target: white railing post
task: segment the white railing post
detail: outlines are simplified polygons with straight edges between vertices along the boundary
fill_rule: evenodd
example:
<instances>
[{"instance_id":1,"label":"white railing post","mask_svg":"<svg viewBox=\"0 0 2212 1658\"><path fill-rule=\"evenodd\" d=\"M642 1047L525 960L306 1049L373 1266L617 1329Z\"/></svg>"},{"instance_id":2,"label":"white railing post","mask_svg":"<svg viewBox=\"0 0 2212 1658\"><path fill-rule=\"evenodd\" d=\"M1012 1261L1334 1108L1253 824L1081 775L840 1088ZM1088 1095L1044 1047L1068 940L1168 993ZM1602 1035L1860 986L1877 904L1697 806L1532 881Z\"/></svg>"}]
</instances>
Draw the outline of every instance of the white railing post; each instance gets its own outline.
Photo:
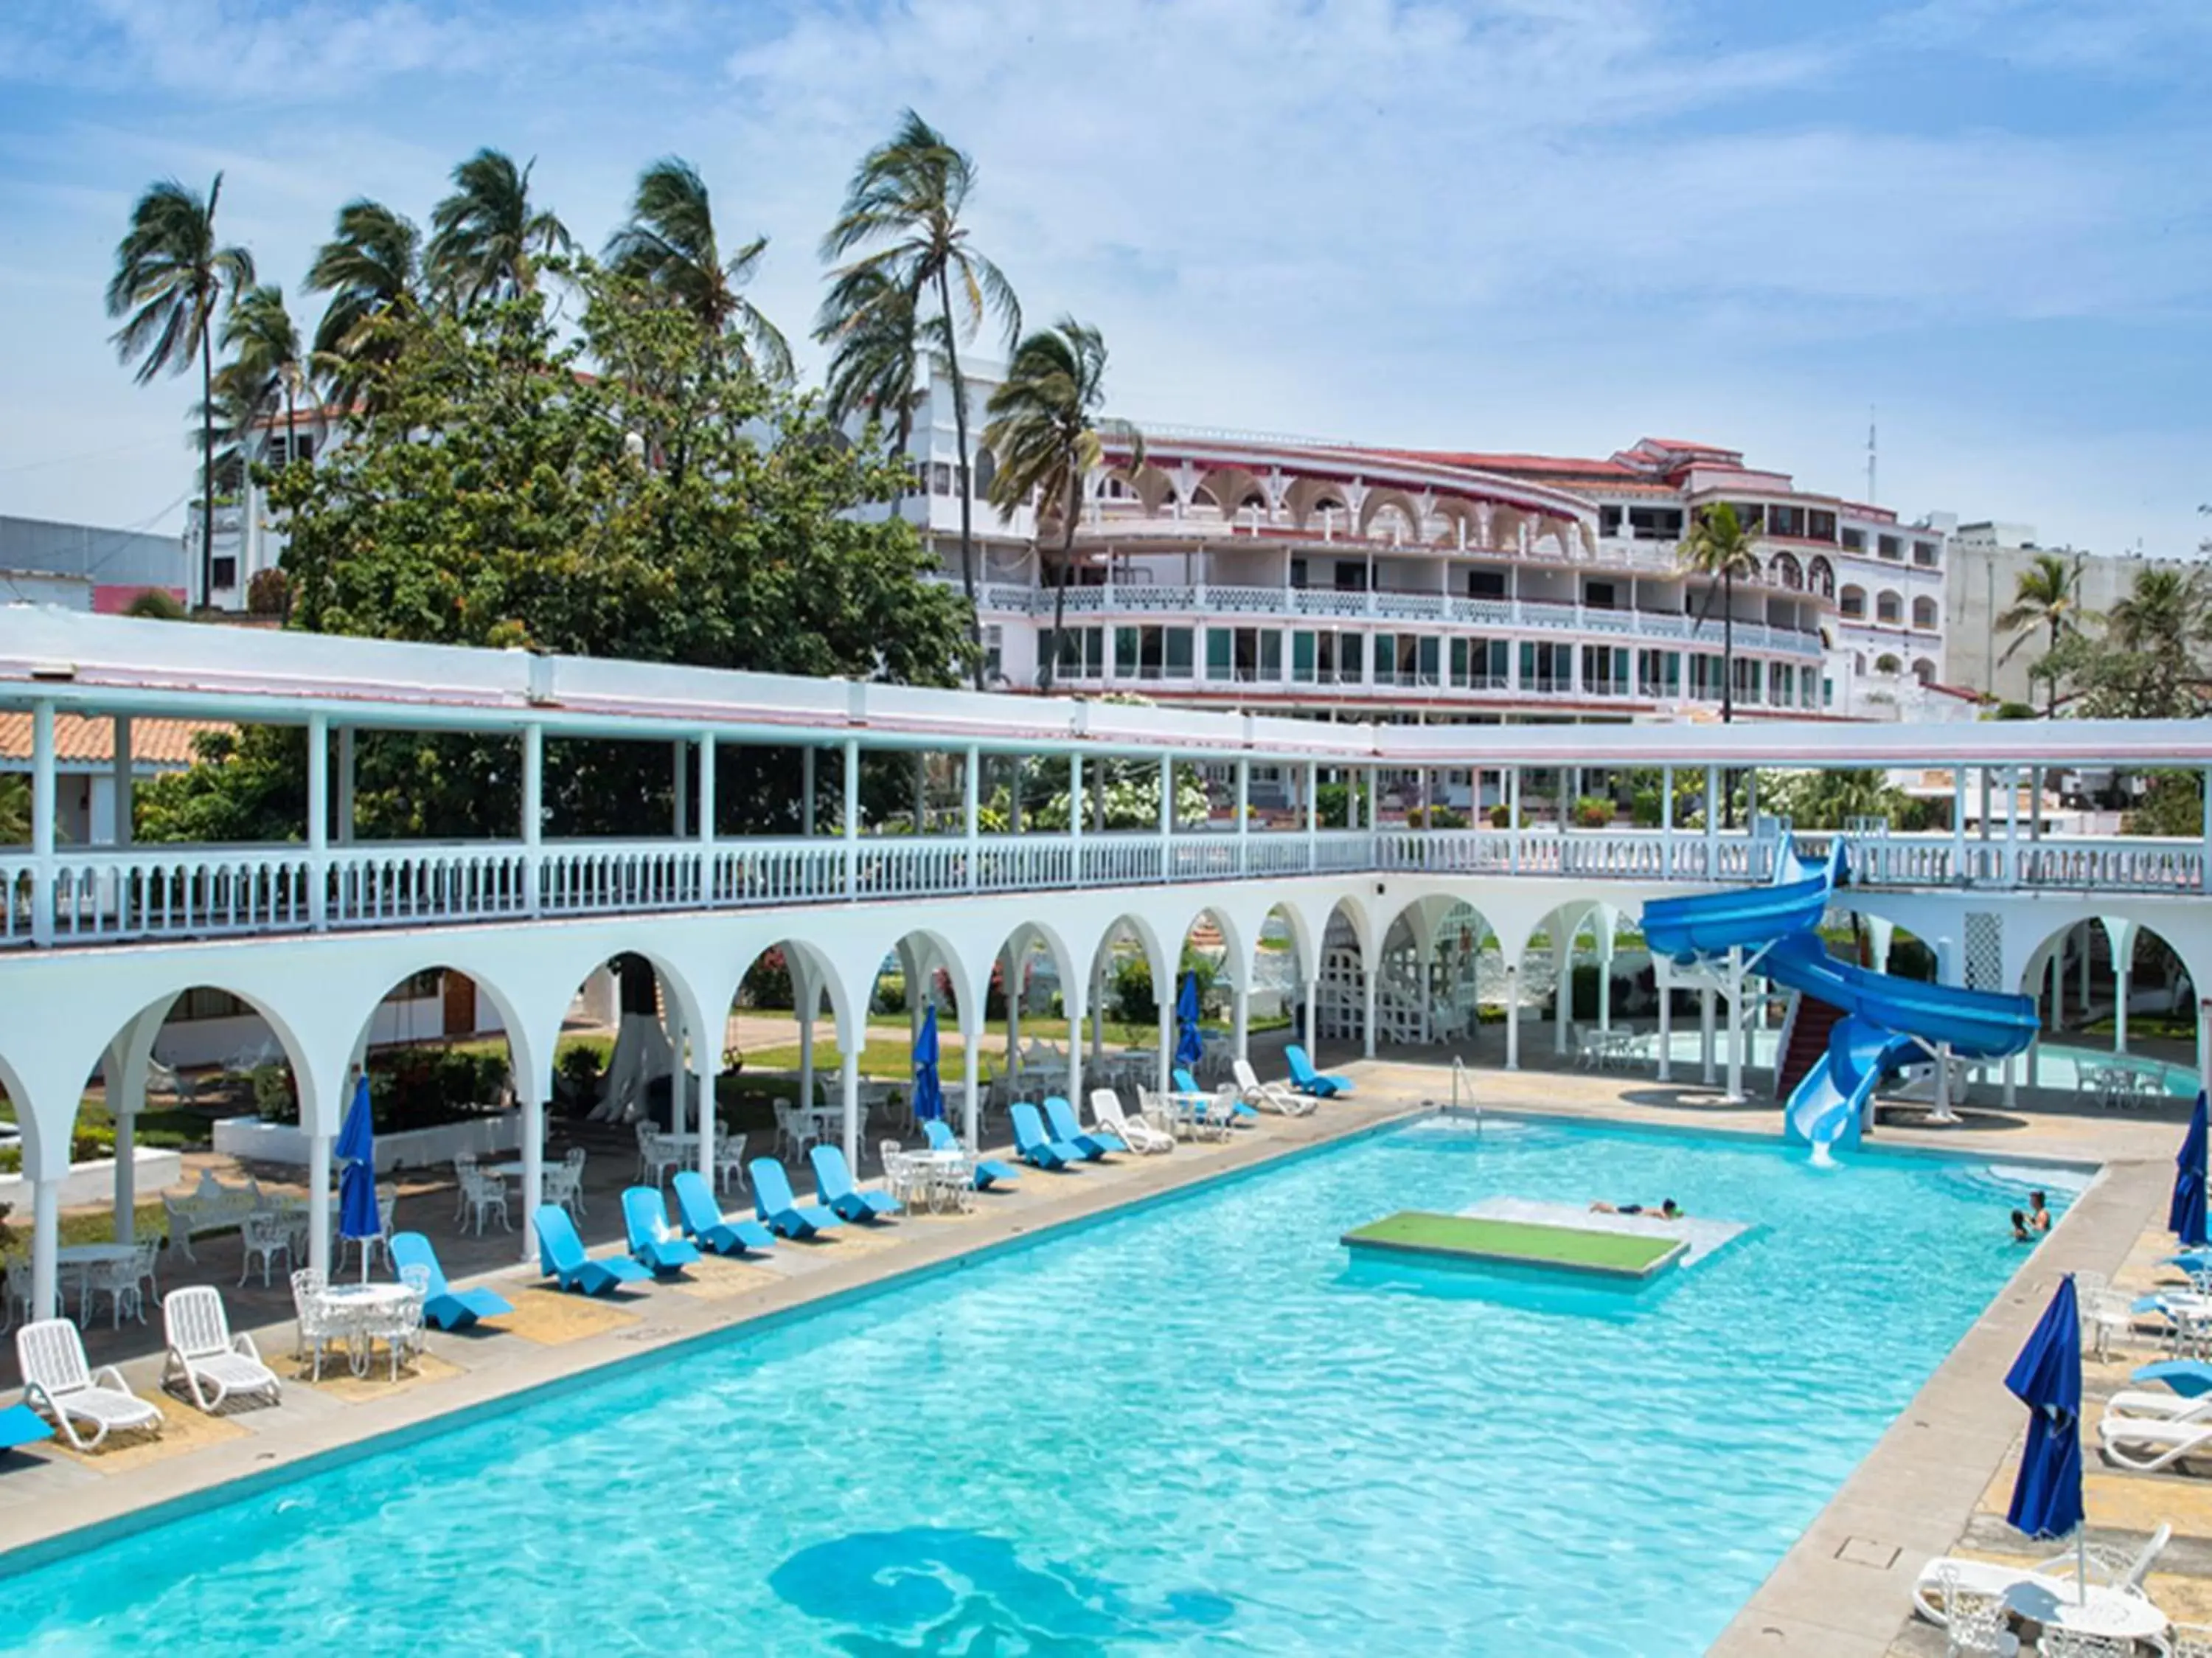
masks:
<instances>
[{"instance_id":1,"label":"white railing post","mask_svg":"<svg viewBox=\"0 0 2212 1658\"><path fill-rule=\"evenodd\" d=\"M858 899L860 802L859 740L849 738L844 742L842 785L844 849L844 891L848 901Z\"/></svg>"},{"instance_id":2,"label":"white railing post","mask_svg":"<svg viewBox=\"0 0 2212 1658\"><path fill-rule=\"evenodd\" d=\"M978 889L980 882L979 778L981 750L971 743L965 752L963 768L963 839L967 889L972 892Z\"/></svg>"},{"instance_id":3,"label":"white railing post","mask_svg":"<svg viewBox=\"0 0 2212 1658\"><path fill-rule=\"evenodd\" d=\"M1237 869L1240 877L1249 874L1249 821L1250 761L1249 756L1239 756L1236 772L1236 798Z\"/></svg>"},{"instance_id":4,"label":"white railing post","mask_svg":"<svg viewBox=\"0 0 2212 1658\"><path fill-rule=\"evenodd\" d=\"M1704 810L1704 880L1711 881L1719 878L1717 832L1722 805L1720 795L1722 783L1721 767L1710 764L1706 769Z\"/></svg>"},{"instance_id":5,"label":"white railing post","mask_svg":"<svg viewBox=\"0 0 2212 1658\"><path fill-rule=\"evenodd\" d=\"M1305 867L1308 873L1316 873L1318 869L1318 812L1317 792L1321 769L1317 761L1310 760L1307 764L1305 786Z\"/></svg>"},{"instance_id":6,"label":"white railing post","mask_svg":"<svg viewBox=\"0 0 2212 1658\"><path fill-rule=\"evenodd\" d=\"M1158 820L1158 879L1164 881L1172 879L1173 838L1175 827L1174 761L1172 754L1163 754L1159 764L1160 783Z\"/></svg>"},{"instance_id":7,"label":"white railing post","mask_svg":"<svg viewBox=\"0 0 2212 1658\"><path fill-rule=\"evenodd\" d=\"M317 932L327 930L327 842L329 817L328 715L318 712L309 716L307 736L307 903L309 927Z\"/></svg>"},{"instance_id":8,"label":"white railing post","mask_svg":"<svg viewBox=\"0 0 2212 1658\"><path fill-rule=\"evenodd\" d=\"M719 742L714 732L702 733L698 740L698 816L696 837L700 865L697 888L697 902L711 906L716 900L714 867L718 801L716 773Z\"/></svg>"},{"instance_id":9,"label":"white railing post","mask_svg":"<svg viewBox=\"0 0 2212 1658\"><path fill-rule=\"evenodd\" d=\"M33 706L31 804L32 853L36 882L31 924L33 946L51 947L55 938L58 872L55 852L57 803L55 704L49 698L38 700Z\"/></svg>"},{"instance_id":10,"label":"white railing post","mask_svg":"<svg viewBox=\"0 0 2212 1658\"><path fill-rule=\"evenodd\" d=\"M1083 772L1083 757L1079 752L1069 754L1069 806L1070 883L1079 887L1085 884L1083 837L1085 807Z\"/></svg>"},{"instance_id":11,"label":"white railing post","mask_svg":"<svg viewBox=\"0 0 2212 1658\"><path fill-rule=\"evenodd\" d=\"M533 721L524 728L521 783L520 829L524 850L524 894L526 912L534 916L541 912L542 893L543 787L544 731L542 725Z\"/></svg>"},{"instance_id":12,"label":"white railing post","mask_svg":"<svg viewBox=\"0 0 2212 1658\"><path fill-rule=\"evenodd\" d=\"M1662 879L1671 880L1674 877L1674 769L1671 765L1662 767ZM1664 1076L1662 1060L1662 1081Z\"/></svg>"},{"instance_id":13,"label":"white railing post","mask_svg":"<svg viewBox=\"0 0 2212 1658\"><path fill-rule=\"evenodd\" d=\"M1522 828L1521 819L1522 768L1516 765L1507 770L1506 785L1509 846L1509 872L1517 875L1521 869Z\"/></svg>"}]
</instances>

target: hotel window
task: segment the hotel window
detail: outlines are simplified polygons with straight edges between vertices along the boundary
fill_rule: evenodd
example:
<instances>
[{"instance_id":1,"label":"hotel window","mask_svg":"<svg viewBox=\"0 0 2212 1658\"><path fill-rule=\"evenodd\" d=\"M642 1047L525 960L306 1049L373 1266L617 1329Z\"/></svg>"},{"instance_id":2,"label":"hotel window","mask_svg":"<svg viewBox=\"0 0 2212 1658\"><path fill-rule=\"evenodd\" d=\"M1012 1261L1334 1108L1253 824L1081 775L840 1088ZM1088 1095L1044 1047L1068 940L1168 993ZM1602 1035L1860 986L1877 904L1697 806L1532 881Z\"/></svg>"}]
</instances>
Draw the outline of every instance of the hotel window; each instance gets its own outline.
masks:
<instances>
[{"instance_id":1,"label":"hotel window","mask_svg":"<svg viewBox=\"0 0 2212 1658\"><path fill-rule=\"evenodd\" d=\"M1093 679L1103 678L1104 668L1104 630L1097 626L1064 630L1059 637L1059 671L1064 677Z\"/></svg>"},{"instance_id":2,"label":"hotel window","mask_svg":"<svg viewBox=\"0 0 2212 1658\"><path fill-rule=\"evenodd\" d=\"M947 497L952 494L952 468L949 462L934 461L930 464L931 494Z\"/></svg>"},{"instance_id":3,"label":"hotel window","mask_svg":"<svg viewBox=\"0 0 2212 1658\"><path fill-rule=\"evenodd\" d=\"M1739 704L1756 704L1761 701L1762 664L1755 659L1736 658L1734 663L1735 701Z\"/></svg>"},{"instance_id":4,"label":"hotel window","mask_svg":"<svg viewBox=\"0 0 2212 1658\"><path fill-rule=\"evenodd\" d=\"M1804 509L1793 505L1778 504L1766 508L1768 533L1777 535L1799 537L1804 533Z\"/></svg>"},{"instance_id":5,"label":"hotel window","mask_svg":"<svg viewBox=\"0 0 2212 1658\"><path fill-rule=\"evenodd\" d=\"M1507 595L1506 574L1501 570L1474 568L1467 572L1467 592L1470 597L1504 600Z\"/></svg>"},{"instance_id":6,"label":"hotel window","mask_svg":"<svg viewBox=\"0 0 2212 1658\"><path fill-rule=\"evenodd\" d=\"M1690 656L1691 691L1693 698L1717 703L1721 699L1723 658L1718 655L1694 654Z\"/></svg>"},{"instance_id":7,"label":"hotel window","mask_svg":"<svg viewBox=\"0 0 2212 1658\"><path fill-rule=\"evenodd\" d=\"M1893 625L1901 623L1903 617L1903 602L1900 595L1893 591L1883 591L1877 595L1875 618L1878 623Z\"/></svg>"},{"instance_id":8,"label":"hotel window","mask_svg":"<svg viewBox=\"0 0 2212 1658\"><path fill-rule=\"evenodd\" d=\"M1902 558L1902 544L1900 537L1892 534L1884 534L1878 537L1877 548L1879 557L1886 560L1897 561Z\"/></svg>"},{"instance_id":9,"label":"hotel window","mask_svg":"<svg viewBox=\"0 0 2212 1658\"><path fill-rule=\"evenodd\" d=\"M1309 585L1309 572L1308 561L1303 558L1293 558L1290 565L1290 584L1293 588L1303 589Z\"/></svg>"},{"instance_id":10,"label":"hotel window","mask_svg":"<svg viewBox=\"0 0 2212 1658\"><path fill-rule=\"evenodd\" d=\"M1765 509L1760 505L1748 503L1731 503L1732 507L1741 527L1748 532L1758 532L1763 530L1765 524Z\"/></svg>"},{"instance_id":11,"label":"hotel window","mask_svg":"<svg viewBox=\"0 0 2212 1658\"><path fill-rule=\"evenodd\" d=\"M1366 591L1369 586L1367 566L1364 561L1339 559L1334 564L1334 584L1337 591Z\"/></svg>"},{"instance_id":12,"label":"hotel window","mask_svg":"<svg viewBox=\"0 0 2212 1658\"><path fill-rule=\"evenodd\" d=\"M1915 541L1913 552L1913 562L1917 566L1924 568L1933 568L1938 564L1940 552L1939 545L1934 542Z\"/></svg>"},{"instance_id":13,"label":"hotel window","mask_svg":"<svg viewBox=\"0 0 2212 1658\"><path fill-rule=\"evenodd\" d=\"M1003 670L1003 630L1000 626L992 625L983 629L983 640L985 658L984 669L987 681L1001 676Z\"/></svg>"},{"instance_id":14,"label":"hotel window","mask_svg":"<svg viewBox=\"0 0 2212 1658\"><path fill-rule=\"evenodd\" d=\"M1841 591L1838 602L1841 613L1845 619L1863 619L1867 613L1866 595L1862 588L1853 586L1846 586Z\"/></svg>"},{"instance_id":15,"label":"hotel window","mask_svg":"<svg viewBox=\"0 0 2212 1658\"><path fill-rule=\"evenodd\" d=\"M1617 505L1601 505L1599 509L1599 533L1601 537L1619 536L1622 529L1624 509Z\"/></svg>"},{"instance_id":16,"label":"hotel window","mask_svg":"<svg viewBox=\"0 0 2212 1658\"><path fill-rule=\"evenodd\" d=\"M1915 598L1912 606L1912 625L1917 630L1933 631L1938 627L1938 606L1931 596L1923 595Z\"/></svg>"},{"instance_id":17,"label":"hotel window","mask_svg":"<svg viewBox=\"0 0 2212 1658\"><path fill-rule=\"evenodd\" d=\"M1680 696L1681 655L1676 651L1644 649L1638 652L1638 693L1647 698L1672 698Z\"/></svg>"},{"instance_id":18,"label":"hotel window","mask_svg":"<svg viewBox=\"0 0 2212 1658\"><path fill-rule=\"evenodd\" d=\"M1375 636L1374 659L1374 682L1379 685L1433 686L1438 683L1440 640L1432 636L1427 637L1383 633Z\"/></svg>"},{"instance_id":19,"label":"hotel window","mask_svg":"<svg viewBox=\"0 0 2212 1658\"><path fill-rule=\"evenodd\" d=\"M1801 707L1813 710L1821 705L1821 698L1826 692L1826 681L1809 666L1802 669L1799 675Z\"/></svg>"},{"instance_id":20,"label":"hotel window","mask_svg":"<svg viewBox=\"0 0 2212 1658\"><path fill-rule=\"evenodd\" d=\"M1832 543L1837 539L1837 517L1835 512L1821 509L1807 509L1805 534L1807 538Z\"/></svg>"},{"instance_id":21,"label":"hotel window","mask_svg":"<svg viewBox=\"0 0 2212 1658\"><path fill-rule=\"evenodd\" d=\"M1683 513L1679 508L1635 508L1629 510L1628 520L1632 539L1679 539L1683 529Z\"/></svg>"},{"instance_id":22,"label":"hotel window","mask_svg":"<svg viewBox=\"0 0 2212 1658\"><path fill-rule=\"evenodd\" d=\"M1791 665L1781 663L1770 664L1769 682L1769 700L1776 706L1787 708L1796 701L1796 670Z\"/></svg>"},{"instance_id":23,"label":"hotel window","mask_svg":"<svg viewBox=\"0 0 2212 1658\"><path fill-rule=\"evenodd\" d=\"M1846 527L1840 531L1840 546L1846 551L1863 552L1865 546L1864 532L1859 528Z\"/></svg>"},{"instance_id":24,"label":"hotel window","mask_svg":"<svg viewBox=\"0 0 2212 1658\"><path fill-rule=\"evenodd\" d=\"M1194 630L1188 628L1175 628L1122 626L1115 628L1115 677L1140 680L1187 680L1193 677Z\"/></svg>"},{"instance_id":25,"label":"hotel window","mask_svg":"<svg viewBox=\"0 0 2212 1658\"><path fill-rule=\"evenodd\" d=\"M1247 683L1279 680L1281 676L1281 634L1278 630L1249 628L1229 629L1215 628L1207 631L1206 678L1210 680L1232 680Z\"/></svg>"},{"instance_id":26,"label":"hotel window","mask_svg":"<svg viewBox=\"0 0 2212 1658\"><path fill-rule=\"evenodd\" d=\"M198 987L183 992L173 1005L170 1017L180 1021L199 1021L252 1015L255 1010L248 1003L229 992L206 987Z\"/></svg>"},{"instance_id":27,"label":"hotel window","mask_svg":"<svg viewBox=\"0 0 2212 1658\"><path fill-rule=\"evenodd\" d=\"M1834 686L1832 679L1823 678L1821 684L1821 707L1826 708L1832 708L1834 701Z\"/></svg>"},{"instance_id":28,"label":"hotel window","mask_svg":"<svg viewBox=\"0 0 2212 1658\"><path fill-rule=\"evenodd\" d=\"M1453 638L1450 648L1451 684L1463 689L1495 690L1506 688L1510 682L1510 657L1507 640L1477 637Z\"/></svg>"},{"instance_id":29,"label":"hotel window","mask_svg":"<svg viewBox=\"0 0 2212 1658\"><path fill-rule=\"evenodd\" d=\"M1582 646L1582 682L1584 692L1596 695L1626 695L1629 691L1629 649L1601 645Z\"/></svg>"},{"instance_id":30,"label":"hotel window","mask_svg":"<svg viewBox=\"0 0 2212 1658\"><path fill-rule=\"evenodd\" d=\"M1523 641L1520 646L1520 686L1523 692L1562 692L1572 690L1573 658L1571 647L1565 644Z\"/></svg>"},{"instance_id":31,"label":"hotel window","mask_svg":"<svg viewBox=\"0 0 2212 1658\"><path fill-rule=\"evenodd\" d=\"M1615 585L1610 582L1586 581L1583 587L1583 604L1587 607L1610 610L1615 607Z\"/></svg>"},{"instance_id":32,"label":"hotel window","mask_svg":"<svg viewBox=\"0 0 2212 1658\"><path fill-rule=\"evenodd\" d=\"M1362 679L1363 640L1359 634L1300 631L1292 635L1291 677L1295 682L1309 684L1358 684Z\"/></svg>"},{"instance_id":33,"label":"hotel window","mask_svg":"<svg viewBox=\"0 0 2212 1658\"><path fill-rule=\"evenodd\" d=\"M237 584L237 561L234 556L229 557L218 556L211 562L211 583L217 589L227 589L235 588Z\"/></svg>"}]
</instances>

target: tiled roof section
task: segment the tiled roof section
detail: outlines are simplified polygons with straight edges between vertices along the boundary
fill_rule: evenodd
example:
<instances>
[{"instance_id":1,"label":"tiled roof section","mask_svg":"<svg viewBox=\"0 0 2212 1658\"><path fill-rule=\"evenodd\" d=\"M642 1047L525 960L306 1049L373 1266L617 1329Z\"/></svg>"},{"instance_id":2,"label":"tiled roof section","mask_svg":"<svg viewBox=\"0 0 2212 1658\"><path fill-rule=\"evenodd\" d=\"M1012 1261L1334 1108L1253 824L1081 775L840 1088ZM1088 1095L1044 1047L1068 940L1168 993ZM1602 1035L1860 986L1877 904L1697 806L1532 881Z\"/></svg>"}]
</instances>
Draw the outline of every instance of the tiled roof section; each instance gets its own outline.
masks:
<instances>
[{"instance_id":1,"label":"tiled roof section","mask_svg":"<svg viewBox=\"0 0 2212 1658\"><path fill-rule=\"evenodd\" d=\"M230 731L237 728L223 722L141 717L132 722L131 746L135 766L176 770L191 765L196 758L194 739L204 733ZM57 759L63 765L112 764L114 757L113 721L58 712L55 722ZM0 763L27 763L32 758L33 716L29 712L0 712Z\"/></svg>"},{"instance_id":2,"label":"tiled roof section","mask_svg":"<svg viewBox=\"0 0 2212 1658\"><path fill-rule=\"evenodd\" d=\"M1632 478L1638 475L1630 468L1613 460L1504 453L1393 450L1375 452L1437 464L1510 473Z\"/></svg>"}]
</instances>

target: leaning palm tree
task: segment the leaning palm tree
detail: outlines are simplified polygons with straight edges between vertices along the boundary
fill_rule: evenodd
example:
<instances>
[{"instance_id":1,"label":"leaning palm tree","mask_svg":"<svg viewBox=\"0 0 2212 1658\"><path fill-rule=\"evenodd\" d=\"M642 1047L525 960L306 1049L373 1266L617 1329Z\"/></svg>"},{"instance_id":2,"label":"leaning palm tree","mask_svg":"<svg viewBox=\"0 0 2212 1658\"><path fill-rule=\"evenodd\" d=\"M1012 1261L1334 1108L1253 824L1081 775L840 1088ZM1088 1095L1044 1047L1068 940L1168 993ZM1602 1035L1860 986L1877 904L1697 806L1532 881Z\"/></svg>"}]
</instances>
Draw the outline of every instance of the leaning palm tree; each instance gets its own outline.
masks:
<instances>
[{"instance_id":1,"label":"leaning palm tree","mask_svg":"<svg viewBox=\"0 0 2212 1658\"><path fill-rule=\"evenodd\" d=\"M252 427L272 420L281 407L286 436L286 460L295 458L299 425L298 402L308 390L309 368L280 286L265 284L254 287L238 298L225 319L219 343L232 357L219 375L242 413L241 427L232 434L241 443L249 441ZM319 426L319 413L311 409L309 419Z\"/></svg>"},{"instance_id":2,"label":"leaning palm tree","mask_svg":"<svg viewBox=\"0 0 2212 1658\"><path fill-rule=\"evenodd\" d=\"M904 477L911 476L909 448L914 420L924 398L916 371L926 353L938 361L944 357L945 319L933 314L917 324L912 299L878 270L862 268L834 282L818 317L813 338L832 349L825 378L825 413L841 426L860 418L886 424Z\"/></svg>"},{"instance_id":3,"label":"leaning palm tree","mask_svg":"<svg viewBox=\"0 0 2212 1658\"><path fill-rule=\"evenodd\" d=\"M945 351L956 430L956 491L959 499L961 565L977 688L983 688L983 655L975 592L967 405L957 350L959 338L972 338L988 313L1000 317L1010 343L1020 334L1020 309L1013 291L994 264L972 247L961 217L977 179L975 164L910 109L890 140L866 155L853 174L840 215L822 242L822 258L830 264L854 256L835 274L841 284L866 271L881 274L890 290L904 296L918 330L926 326L931 308L944 325L937 341Z\"/></svg>"},{"instance_id":4,"label":"leaning palm tree","mask_svg":"<svg viewBox=\"0 0 2212 1658\"><path fill-rule=\"evenodd\" d=\"M1125 422L1100 423L1107 350L1098 330L1065 316L1051 330L1032 333L1020 341L1013 354L1006 379L990 396L983 442L999 460L988 496L1004 520L1025 502L1035 499L1041 547L1046 521L1057 519L1060 541L1053 621L1042 654L1037 686L1048 693L1054 676L1085 476L1101 461L1103 436L1109 436L1133 449L1133 466L1142 464L1142 435Z\"/></svg>"},{"instance_id":5,"label":"leaning palm tree","mask_svg":"<svg viewBox=\"0 0 2212 1658\"><path fill-rule=\"evenodd\" d=\"M1723 501L1698 512L1680 545L1679 570L1720 583L1717 588L1710 588L1693 632L1701 628L1710 614L1716 593L1719 595L1723 623L1723 673L1722 716L1723 722L1733 722L1733 587L1737 577L1756 576L1759 567L1755 552L1757 532L1744 526L1732 505Z\"/></svg>"},{"instance_id":6,"label":"leaning palm tree","mask_svg":"<svg viewBox=\"0 0 2212 1658\"><path fill-rule=\"evenodd\" d=\"M527 191L533 162L519 168L507 154L487 147L455 168L452 177L456 189L434 208L426 265L434 290L463 310L487 299L509 299L535 290L538 259L574 245L568 231L553 211L533 207Z\"/></svg>"},{"instance_id":7,"label":"leaning palm tree","mask_svg":"<svg viewBox=\"0 0 2212 1658\"><path fill-rule=\"evenodd\" d=\"M2056 651L2067 636L2078 631L2081 607L2079 569L2056 553L2039 552L2031 565L2017 576L2013 604L1996 619L1995 625L2000 631L2014 636L1998 660L2008 662L2039 630L2046 638L2046 657ZM2047 712L2055 716L2058 675L2050 675Z\"/></svg>"},{"instance_id":8,"label":"leaning palm tree","mask_svg":"<svg viewBox=\"0 0 2212 1658\"><path fill-rule=\"evenodd\" d=\"M639 177L629 222L613 235L605 251L605 262L617 273L645 283L678 303L714 337L735 339L752 366L771 380L788 380L793 366L787 342L779 330L739 291L752 277L768 245L766 237L755 237L726 261L721 258L707 185L688 162L668 156L649 166Z\"/></svg>"},{"instance_id":9,"label":"leaning palm tree","mask_svg":"<svg viewBox=\"0 0 2212 1658\"><path fill-rule=\"evenodd\" d=\"M380 203L359 198L338 210L331 239L320 245L307 276L306 290L331 295L313 343L318 371L332 387L332 402L349 409L361 393L369 365L387 359L395 345L394 327L418 314L422 302L422 238L413 221Z\"/></svg>"},{"instance_id":10,"label":"leaning palm tree","mask_svg":"<svg viewBox=\"0 0 2212 1658\"><path fill-rule=\"evenodd\" d=\"M116 268L105 296L109 316L126 319L112 338L121 360L137 364L137 381L144 385L163 372L183 373L197 353L201 369L201 598L205 603L212 594L215 446L212 327L216 311L254 283L253 259L244 247L218 245L215 222L223 175L217 174L204 201L173 180L155 183L141 196L116 253Z\"/></svg>"}]
</instances>

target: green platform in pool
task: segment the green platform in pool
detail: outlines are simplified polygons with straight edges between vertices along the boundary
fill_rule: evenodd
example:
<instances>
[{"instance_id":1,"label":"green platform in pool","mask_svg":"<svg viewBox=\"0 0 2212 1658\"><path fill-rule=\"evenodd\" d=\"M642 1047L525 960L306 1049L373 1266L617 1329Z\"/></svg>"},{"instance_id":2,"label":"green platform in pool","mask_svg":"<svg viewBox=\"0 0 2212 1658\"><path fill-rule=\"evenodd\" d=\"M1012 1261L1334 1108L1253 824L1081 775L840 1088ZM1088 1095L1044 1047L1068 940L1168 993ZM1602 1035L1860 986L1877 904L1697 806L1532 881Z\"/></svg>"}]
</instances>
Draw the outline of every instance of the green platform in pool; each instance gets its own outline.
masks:
<instances>
[{"instance_id":1,"label":"green platform in pool","mask_svg":"<svg viewBox=\"0 0 2212 1658\"><path fill-rule=\"evenodd\" d=\"M1340 1241L1352 1249L1462 1261L1552 1268L1626 1279L1644 1279L1672 1265L1686 1247L1682 1239L1646 1236L1530 1222L1465 1216L1420 1211L1401 1211L1345 1233Z\"/></svg>"}]
</instances>

